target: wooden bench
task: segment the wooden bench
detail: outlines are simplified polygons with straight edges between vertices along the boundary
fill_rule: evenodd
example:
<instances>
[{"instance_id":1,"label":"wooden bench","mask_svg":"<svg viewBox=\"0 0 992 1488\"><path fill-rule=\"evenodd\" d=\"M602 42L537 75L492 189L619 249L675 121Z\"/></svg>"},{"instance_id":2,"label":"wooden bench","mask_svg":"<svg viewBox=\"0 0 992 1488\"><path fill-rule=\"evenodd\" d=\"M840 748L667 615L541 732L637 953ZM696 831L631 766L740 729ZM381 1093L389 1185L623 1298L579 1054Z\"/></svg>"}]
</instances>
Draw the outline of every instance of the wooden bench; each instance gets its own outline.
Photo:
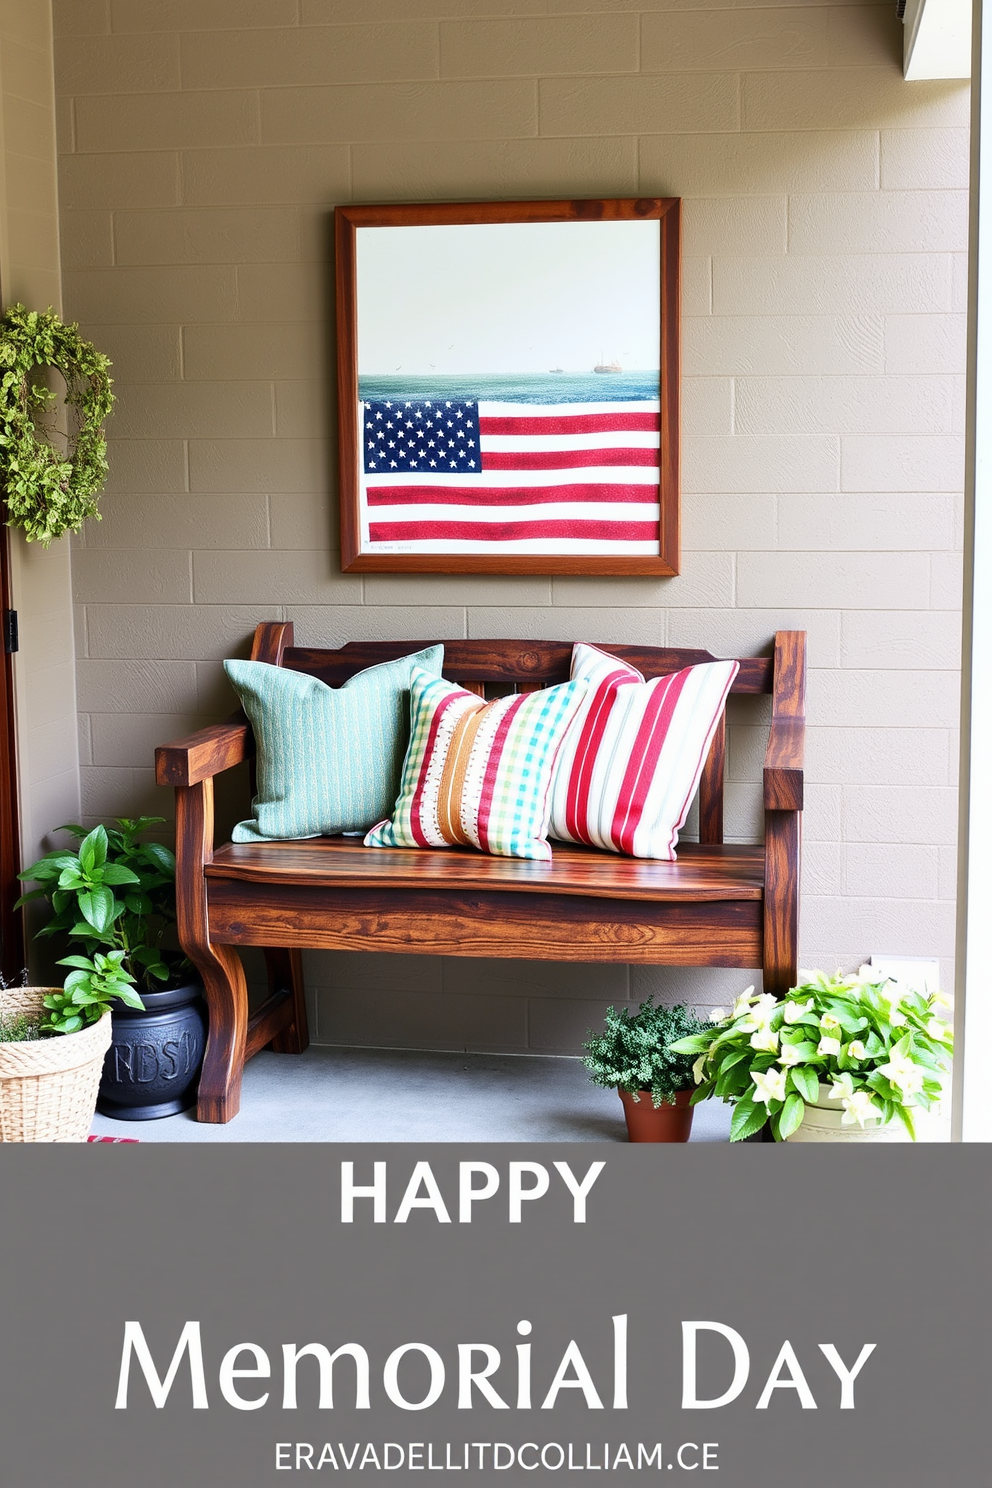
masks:
<instances>
[{"instance_id":1,"label":"wooden bench","mask_svg":"<svg viewBox=\"0 0 992 1488\"><path fill-rule=\"evenodd\" d=\"M203 977L211 1024L197 1102L199 1120L225 1123L238 1112L243 1062L264 1047L300 1054L309 1043L300 951L309 948L688 966L762 968L765 989L779 995L796 981L805 680L805 634L778 632L772 657L742 658L733 693L772 695L772 717L763 773L764 843L755 846L723 842L724 726L715 734L699 787L699 842L680 841L678 862L635 859L555 842L552 863L491 857L469 850L366 849L357 838L214 845L213 778L253 755L252 731L243 714L156 750L157 780L176 789L178 929L182 946ZM445 642L444 675L481 696L543 688L568 677L571 646L556 642L458 640ZM312 674L335 687L370 665L420 649L429 642L352 642L337 650L297 648L290 623L266 623L256 630L252 658ZM713 657L703 650L603 645L651 678ZM263 947L271 994L251 1017L238 946Z\"/></svg>"}]
</instances>

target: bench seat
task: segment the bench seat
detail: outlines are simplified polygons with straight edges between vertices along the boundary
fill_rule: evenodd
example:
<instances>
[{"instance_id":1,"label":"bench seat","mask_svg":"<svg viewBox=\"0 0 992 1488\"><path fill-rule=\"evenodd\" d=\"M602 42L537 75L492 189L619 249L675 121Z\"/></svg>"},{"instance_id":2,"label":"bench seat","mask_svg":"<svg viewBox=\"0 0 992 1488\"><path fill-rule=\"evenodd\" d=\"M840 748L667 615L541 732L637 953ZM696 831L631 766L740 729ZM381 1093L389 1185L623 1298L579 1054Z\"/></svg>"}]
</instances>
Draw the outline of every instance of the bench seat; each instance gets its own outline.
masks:
<instances>
[{"instance_id":1,"label":"bench seat","mask_svg":"<svg viewBox=\"0 0 992 1488\"><path fill-rule=\"evenodd\" d=\"M627 858L593 848L553 842L553 858L550 862L489 856L467 847L426 850L399 848L366 849L359 839L333 837L310 840L227 844L217 850L204 871L208 880L223 879L330 889L457 887L463 890L541 893L634 900L761 900L764 874L764 850L757 845L679 843L677 862Z\"/></svg>"},{"instance_id":2,"label":"bench seat","mask_svg":"<svg viewBox=\"0 0 992 1488\"><path fill-rule=\"evenodd\" d=\"M237 1112L243 1063L262 1047L301 1053L308 1040L301 954L304 948L604 963L760 969L765 990L780 994L795 982L797 965L800 822L803 798L804 635L780 631L771 658L744 658L732 692L771 695L772 713L763 775L764 841L750 846L723 841L724 727L715 734L699 785L699 842L679 841L677 862L645 860L554 841L551 862L486 856L471 849L366 848L358 837L220 844L214 842L213 777L253 756L254 740L243 714L157 750L158 780L177 789L177 916L181 944L203 977L211 1022L198 1099L198 1119L225 1122ZM445 674L484 697L494 689L533 690L565 680L570 651L559 642L446 642ZM259 625L253 659L293 667L337 685L365 666L422 648L420 642L354 643L331 652L295 647L288 622ZM621 646L610 648L652 677L710 658L707 652ZM250 1015L239 946L263 948L271 987L268 999Z\"/></svg>"},{"instance_id":3,"label":"bench seat","mask_svg":"<svg viewBox=\"0 0 992 1488\"><path fill-rule=\"evenodd\" d=\"M623 859L592 849L556 844L552 863L489 857L467 850L367 849L352 842L326 839L315 843L230 844L219 850L206 872L211 933L231 945L270 946L276 938L287 947L401 952L568 961L730 966L761 962L764 856L761 848L685 843L675 863Z\"/></svg>"}]
</instances>

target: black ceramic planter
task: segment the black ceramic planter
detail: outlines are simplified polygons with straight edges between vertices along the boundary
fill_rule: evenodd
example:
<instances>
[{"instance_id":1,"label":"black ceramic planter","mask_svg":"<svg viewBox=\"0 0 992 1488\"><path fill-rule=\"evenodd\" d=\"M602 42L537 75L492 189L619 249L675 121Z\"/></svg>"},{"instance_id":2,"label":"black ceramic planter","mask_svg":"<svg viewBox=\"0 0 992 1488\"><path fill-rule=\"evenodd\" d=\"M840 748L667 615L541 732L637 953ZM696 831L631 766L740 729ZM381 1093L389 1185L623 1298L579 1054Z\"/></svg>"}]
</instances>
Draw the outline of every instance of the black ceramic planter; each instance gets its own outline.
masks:
<instances>
[{"instance_id":1,"label":"black ceramic planter","mask_svg":"<svg viewBox=\"0 0 992 1488\"><path fill-rule=\"evenodd\" d=\"M207 1034L207 1016L200 983L161 991L140 993L145 1004L145 1011L123 1007L113 1009L113 1041L106 1055L97 1108L103 1115L120 1120L151 1120L173 1115L189 1108L195 1101Z\"/></svg>"}]
</instances>

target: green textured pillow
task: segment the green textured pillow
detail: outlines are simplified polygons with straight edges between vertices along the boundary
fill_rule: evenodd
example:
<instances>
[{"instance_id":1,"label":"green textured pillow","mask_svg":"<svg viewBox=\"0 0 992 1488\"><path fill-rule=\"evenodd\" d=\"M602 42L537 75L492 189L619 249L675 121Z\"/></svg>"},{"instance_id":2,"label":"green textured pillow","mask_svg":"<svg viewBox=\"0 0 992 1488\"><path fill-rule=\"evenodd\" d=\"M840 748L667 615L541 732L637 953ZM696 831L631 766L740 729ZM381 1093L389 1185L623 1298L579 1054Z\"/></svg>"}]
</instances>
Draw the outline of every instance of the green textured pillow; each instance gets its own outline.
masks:
<instances>
[{"instance_id":1,"label":"green textured pillow","mask_svg":"<svg viewBox=\"0 0 992 1488\"><path fill-rule=\"evenodd\" d=\"M444 646L438 645L412 655L370 667L336 689L309 675L259 662L228 660L223 665L253 727L257 753L257 794L253 802L254 819L238 823L232 834L234 842L299 838L364 831L392 813L409 736L409 700L411 675L420 668L440 677Z\"/></svg>"}]
</instances>

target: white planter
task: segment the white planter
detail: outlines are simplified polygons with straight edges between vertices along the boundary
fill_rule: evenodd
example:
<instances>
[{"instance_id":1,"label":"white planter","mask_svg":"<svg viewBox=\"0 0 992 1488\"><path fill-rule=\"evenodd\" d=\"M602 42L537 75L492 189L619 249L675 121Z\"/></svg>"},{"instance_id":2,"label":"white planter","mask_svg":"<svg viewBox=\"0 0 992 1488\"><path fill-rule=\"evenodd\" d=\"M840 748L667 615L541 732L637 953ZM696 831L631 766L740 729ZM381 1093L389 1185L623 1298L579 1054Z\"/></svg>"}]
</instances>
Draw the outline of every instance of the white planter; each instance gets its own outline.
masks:
<instances>
[{"instance_id":1,"label":"white planter","mask_svg":"<svg viewBox=\"0 0 992 1488\"><path fill-rule=\"evenodd\" d=\"M842 1125L842 1118L845 1113L841 1101L829 1099L830 1087L822 1084L819 1087L819 1098L815 1105L807 1105L802 1124L797 1131L787 1138L787 1142L865 1142L908 1143L913 1140L902 1122L897 1116L883 1125L879 1118L868 1118L863 1129L857 1122L847 1125ZM925 1114L920 1108L917 1118L923 1118ZM918 1120L918 1131L923 1122Z\"/></svg>"}]
</instances>

